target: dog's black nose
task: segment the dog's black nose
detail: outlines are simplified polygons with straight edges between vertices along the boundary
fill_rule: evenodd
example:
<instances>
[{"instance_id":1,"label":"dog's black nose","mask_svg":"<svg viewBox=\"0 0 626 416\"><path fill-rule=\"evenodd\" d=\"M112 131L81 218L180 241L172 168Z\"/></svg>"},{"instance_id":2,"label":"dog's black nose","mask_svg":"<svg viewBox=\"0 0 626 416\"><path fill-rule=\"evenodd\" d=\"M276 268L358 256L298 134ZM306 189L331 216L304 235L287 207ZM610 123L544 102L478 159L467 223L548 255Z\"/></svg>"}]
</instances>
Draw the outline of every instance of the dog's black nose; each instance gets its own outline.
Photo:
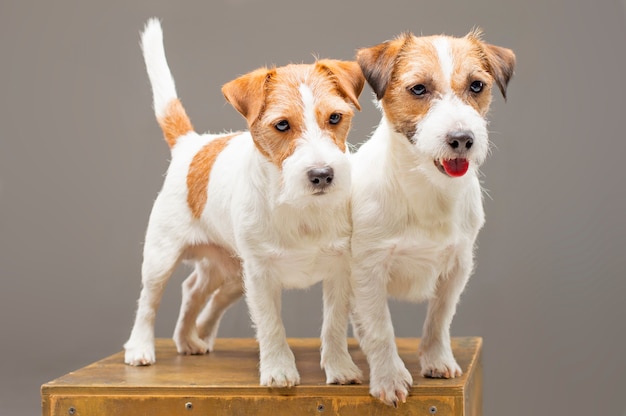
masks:
<instances>
[{"instance_id":1,"label":"dog's black nose","mask_svg":"<svg viewBox=\"0 0 626 416\"><path fill-rule=\"evenodd\" d=\"M334 172L333 168L329 167L325 167L321 168L313 168L307 172L309 180L314 187L318 188L322 188L327 186L331 184L333 180L334 176Z\"/></svg>"},{"instance_id":2,"label":"dog's black nose","mask_svg":"<svg viewBox=\"0 0 626 416\"><path fill-rule=\"evenodd\" d=\"M448 143L452 149L459 151L468 150L473 146L474 136L472 132L468 130L459 130L448 133L446 137Z\"/></svg>"}]
</instances>

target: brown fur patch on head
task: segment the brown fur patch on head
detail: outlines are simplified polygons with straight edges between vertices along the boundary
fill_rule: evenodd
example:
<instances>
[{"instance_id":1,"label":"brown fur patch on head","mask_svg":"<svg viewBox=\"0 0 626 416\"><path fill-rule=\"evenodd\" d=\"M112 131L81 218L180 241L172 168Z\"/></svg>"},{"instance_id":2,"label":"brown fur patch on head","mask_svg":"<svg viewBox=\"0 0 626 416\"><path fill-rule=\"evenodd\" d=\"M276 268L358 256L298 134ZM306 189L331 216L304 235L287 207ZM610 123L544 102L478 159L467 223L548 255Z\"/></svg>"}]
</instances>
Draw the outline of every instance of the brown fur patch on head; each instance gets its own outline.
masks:
<instances>
[{"instance_id":1,"label":"brown fur patch on head","mask_svg":"<svg viewBox=\"0 0 626 416\"><path fill-rule=\"evenodd\" d=\"M463 38L443 36L417 37L406 33L395 39L370 48L360 49L357 54L357 59L367 80L380 100L386 116L395 130L412 141L419 123L431 108L433 101L451 92L474 108L480 115L485 116L490 106L492 84L496 83L505 96L506 86L513 72L515 58L511 50L483 43L480 30L475 30ZM452 69L452 74L444 74L436 45L442 39L447 40L450 49ZM474 82L481 82L483 87L482 92L474 93L470 87ZM412 94L412 87L423 86L424 94Z\"/></svg>"},{"instance_id":2,"label":"brown fur patch on head","mask_svg":"<svg viewBox=\"0 0 626 416\"><path fill-rule=\"evenodd\" d=\"M449 42L450 50L454 63L453 71L450 77L450 86L454 94L465 102L470 105L482 116L486 116L492 100L492 87L494 80L485 64L484 55L481 44L474 41L467 37L463 38L454 38L450 37ZM482 82L483 88L480 93L473 93L470 87L475 82Z\"/></svg>"},{"instance_id":3,"label":"brown fur patch on head","mask_svg":"<svg viewBox=\"0 0 626 416\"><path fill-rule=\"evenodd\" d=\"M358 98L364 86L365 79L357 62L351 61L345 61L325 59L317 62L316 67L322 71L326 70L336 84L339 93L345 97L360 111L361 109Z\"/></svg>"},{"instance_id":4,"label":"brown fur patch on head","mask_svg":"<svg viewBox=\"0 0 626 416\"><path fill-rule=\"evenodd\" d=\"M388 81L386 91L381 102L386 116L396 131L402 134L412 141L418 124L428 112L432 104L432 100L438 97L436 93L444 81L436 50L429 38L419 37L414 37L405 40L402 48L394 59L394 66ZM421 96L417 96L411 92L411 88L423 84L426 92Z\"/></svg>"},{"instance_id":5,"label":"brown fur patch on head","mask_svg":"<svg viewBox=\"0 0 626 416\"><path fill-rule=\"evenodd\" d=\"M187 185L188 191L187 198L187 202L194 218L200 218L207 201L207 195L209 180L212 168L218 155L222 152L232 138L240 133L236 133L230 135L214 139L201 148L194 156L190 164L187 176Z\"/></svg>"},{"instance_id":6,"label":"brown fur patch on head","mask_svg":"<svg viewBox=\"0 0 626 416\"><path fill-rule=\"evenodd\" d=\"M467 39L481 49L481 58L486 70L492 76L506 101L506 90L509 82L513 75L516 62L515 54L510 49L493 45L486 43L482 40L482 30L478 28L465 35Z\"/></svg>"},{"instance_id":7,"label":"brown fur patch on head","mask_svg":"<svg viewBox=\"0 0 626 416\"><path fill-rule=\"evenodd\" d=\"M282 169L283 163L295 151L298 141L308 134L303 112L304 108L300 88L303 84L309 87L313 95L317 127L329 136L341 151L345 151L347 137L353 112L350 105L354 105L364 84L355 64L324 60L320 64L306 65L289 65L275 69L271 76L265 78L263 91L264 103L258 115L250 124L250 130L257 149L278 168ZM335 125L329 122L330 116L335 113L341 114L341 121ZM284 121L288 123L289 129L285 131L277 130L277 125Z\"/></svg>"},{"instance_id":8,"label":"brown fur patch on head","mask_svg":"<svg viewBox=\"0 0 626 416\"><path fill-rule=\"evenodd\" d=\"M356 58L368 83L372 88L379 100L383 97L393 73L397 57L406 44L411 42L414 37L411 33L406 32L394 39L372 47L359 49L356 54Z\"/></svg>"}]
</instances>

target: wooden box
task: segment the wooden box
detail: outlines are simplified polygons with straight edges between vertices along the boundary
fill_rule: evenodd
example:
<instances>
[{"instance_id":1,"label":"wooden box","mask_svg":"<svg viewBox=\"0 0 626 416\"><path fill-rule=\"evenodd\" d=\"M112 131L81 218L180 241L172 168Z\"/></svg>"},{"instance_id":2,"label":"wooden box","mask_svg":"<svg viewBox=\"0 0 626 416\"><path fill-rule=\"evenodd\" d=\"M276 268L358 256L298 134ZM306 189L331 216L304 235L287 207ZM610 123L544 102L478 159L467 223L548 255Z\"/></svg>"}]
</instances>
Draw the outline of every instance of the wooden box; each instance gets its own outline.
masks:
<instances>
[{"instance_id":1,"label":"wooden box","mask_svg":"<svg viewBox=\"0 0 626 416\"><path fill-rule=\"evenodd\" d=\"M397 338L399 353L413 376L414 383L406 403L400 403L398 409L384 405L368 394L368 364L356 341L350 340L350 352L357 365L364 371L365 379L363 385L326 385L324 373L320 368L319 339L290 339L289 343L294 352L302 384L294 388L272 389L258 385L258 345L254 339L217 339L214 352L201 356L178 356L172 340L158 339L156 345L157 364L146 367L131 367L123 363L123 351L45 384L41 388L43 416L144 415L156 416L241 415L340 415L345 416L384 415L458 415L473 416L482 415L482 388L481 337L453 338L452 343L455 356L464 373L462 377L450 380L422 378L419 374L419 360L416 352L419 344L418 338Z\"/></svg>"}]
</instances>

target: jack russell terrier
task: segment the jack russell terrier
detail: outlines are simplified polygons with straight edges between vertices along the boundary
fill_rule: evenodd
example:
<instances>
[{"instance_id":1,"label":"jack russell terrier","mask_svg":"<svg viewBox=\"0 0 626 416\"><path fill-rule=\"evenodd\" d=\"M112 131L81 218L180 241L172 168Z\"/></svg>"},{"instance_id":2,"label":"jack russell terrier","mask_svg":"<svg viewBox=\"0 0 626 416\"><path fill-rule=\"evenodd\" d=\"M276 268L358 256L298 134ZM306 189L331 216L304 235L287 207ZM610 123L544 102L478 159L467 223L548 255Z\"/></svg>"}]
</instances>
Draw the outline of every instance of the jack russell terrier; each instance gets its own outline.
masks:
<instances>
[{"instance_id":1,"label":"jack russell terrier","mask_svg":"<svg viewBox=\"0 0 626 416\"><path fill-rule=\"evenodd\" d=\"M224 85L222 91L225 97L247 120L249 131L229 134L196 134L177 96L175 85L164 52L162 30L158 20L150 19L142 34L142 48L153 93L155 113L171 151L172 159L161 191L154 204L147 229L142 268L142 286L135 322L129 339L125 344L125 363L132 365L149 365L155 362L154 337L155 316L166 283L181 260L193 261L194 269L183 285L183 300L174 338L179 353L202 354L211 350L222 312L245 292L260 349L260 384L273 387L287 387L299 384L300 379L280 315L282 288L304 288L323 280L323 314L321 364L326 372L328 383L357 383L362 375L348 353L346 335L350 310L350 238L351 234L350 203L351 172L346 141L354 108L360 109L357 99L365 82L357 62L320 60L313 64L258 69Z\"/></svg>"},{"instance_id":2,"label":"jack russell terrier","mask_svg":"<svg viewBox=\"0 0 626 416\"><path fill-rule=\"evenodd\" d=\"M489 152L489 146L486 116L490 107L492 86L496 85L504 96L515 66L515 56L511 50L482 42L480 31L474 31L462 38L444 36L418 37L406 32L393 40L357 51L357 60L382 109L382 120L371 137L352 158L353 259L352 276L355 295L355 333L370 365L370 393L391 406L405 401L413 378L398 355L387 296L414 302L428 300L428 309L419 350L422 376L452 379L463 374L451 351L449 329L460 296L473 270L473 253L477 235L485 220L478 170Z\"/></svg>"}]
</instances>

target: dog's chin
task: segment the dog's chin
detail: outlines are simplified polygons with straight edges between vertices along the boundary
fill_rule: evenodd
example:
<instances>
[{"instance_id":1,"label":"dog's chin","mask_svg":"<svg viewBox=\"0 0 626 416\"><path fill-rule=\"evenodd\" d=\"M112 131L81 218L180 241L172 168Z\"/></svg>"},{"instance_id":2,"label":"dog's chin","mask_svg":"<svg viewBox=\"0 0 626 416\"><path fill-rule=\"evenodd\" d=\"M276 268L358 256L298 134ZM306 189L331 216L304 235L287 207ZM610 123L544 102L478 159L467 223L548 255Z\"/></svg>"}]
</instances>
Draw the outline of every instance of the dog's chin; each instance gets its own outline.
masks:
<instances>
[{"instance_id":1,"label":"dog's chin","mask_svg":"<svg viewBox=\"0 0 626 416\"><path fill-rule=\"evenodd\" d=\"M302 208L322 205L330 207L340 203L349 197L349 192L345 192L332 186L330 186L323 189L311 189L295 194L283 194L279 197L278 202L281 205L286 205L298 208L298 207Z\"/></svg>"},{"instance_id":2,"label":"dog's chin","mask_svg":"<svg viewBox=\"0 0 626 416\"><path fill-rule=\"evenodd\" d=\"M456 158L450 159L443 158L439 159L435 159L434 163L438 170L443 174L449 177L454 178L462 177L468 172L470 164L470 160L465 158Z\"/></svg>"},{"instance_id":3,"label":"dog's chin","mask_svg":"<svg viewBox=\"0 0 626 416\"><path fill-rule=\"evenodd\" d=\"M336 194L340 193L335 187L331 185L326 187L322 189L317 189L311 190L310 197L314 200L323 200L329 198L333 198Z\"/></svg>"}]
</instances>

